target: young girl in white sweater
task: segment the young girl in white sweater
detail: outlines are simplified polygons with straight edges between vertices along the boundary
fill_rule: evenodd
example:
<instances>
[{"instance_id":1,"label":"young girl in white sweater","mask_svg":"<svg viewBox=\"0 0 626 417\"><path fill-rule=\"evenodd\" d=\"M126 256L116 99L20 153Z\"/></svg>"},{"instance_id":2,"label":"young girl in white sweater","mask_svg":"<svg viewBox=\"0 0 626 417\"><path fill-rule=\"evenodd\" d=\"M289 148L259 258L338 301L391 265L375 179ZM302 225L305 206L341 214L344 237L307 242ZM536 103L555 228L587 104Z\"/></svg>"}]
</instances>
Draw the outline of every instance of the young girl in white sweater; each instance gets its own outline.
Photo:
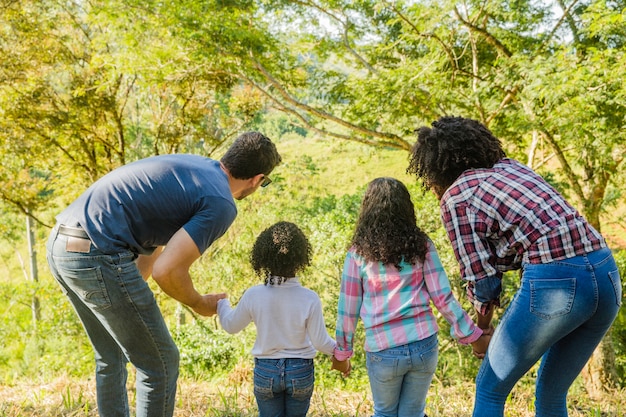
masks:
<instances>
[{"instance_id":1,"label":"young girl in white sweater","mask_svg":"<svg viewBox=\"0 0 626 417\"><path fill-rule=\"evenodd\" d=\"M227 299L218 300L218 313L221 326L229 333L233 334L242 330L251 322L255 323L257 331L256 340L251 352L255 359L254 378L254 391L260 417L272 416L303 417L307 415L314 386L314 360L317 350L332 356L337 343L327 334L320 298L315 292L302 286L296 274L311 263L311 246L305 235L295 224L288 222L278 222L262 232L254 244L250 257L253 268L258 275L264 278L264 283L250 288L243 294L234 310Z\"/></svg>"}]
</instances>

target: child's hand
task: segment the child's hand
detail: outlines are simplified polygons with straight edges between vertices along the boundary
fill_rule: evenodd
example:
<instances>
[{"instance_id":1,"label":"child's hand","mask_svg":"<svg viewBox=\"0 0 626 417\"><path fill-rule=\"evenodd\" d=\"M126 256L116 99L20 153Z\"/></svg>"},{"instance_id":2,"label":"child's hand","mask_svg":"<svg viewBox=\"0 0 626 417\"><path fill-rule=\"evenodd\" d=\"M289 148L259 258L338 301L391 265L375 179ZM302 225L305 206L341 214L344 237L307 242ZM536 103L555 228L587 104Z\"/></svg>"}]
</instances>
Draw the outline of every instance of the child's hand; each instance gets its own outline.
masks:
<instances>
[{"instance_id":1,"label":"child's hand","mask_svg":"<svg viewBox=\"0 0 626 417\"><path fill-rule=\"evenodd\" d=\"M351 369L351 364L349 359L342 361L337 360L333 355L332 358L332 365L331 369L340 371L344 377L346 377L350 375Z\"/></svg>"},{"instance_id":2,"label":"child's hand","mask_svg":"<svg viewBox=\"0 0 626 417\"><path fill-rule=\"evenodd\" d=\"M484 359L489 344L492 336L487 333L483 333L478 340L472 343L472 347L474 356L480 359Z\"/></svg>"}]
</instances>

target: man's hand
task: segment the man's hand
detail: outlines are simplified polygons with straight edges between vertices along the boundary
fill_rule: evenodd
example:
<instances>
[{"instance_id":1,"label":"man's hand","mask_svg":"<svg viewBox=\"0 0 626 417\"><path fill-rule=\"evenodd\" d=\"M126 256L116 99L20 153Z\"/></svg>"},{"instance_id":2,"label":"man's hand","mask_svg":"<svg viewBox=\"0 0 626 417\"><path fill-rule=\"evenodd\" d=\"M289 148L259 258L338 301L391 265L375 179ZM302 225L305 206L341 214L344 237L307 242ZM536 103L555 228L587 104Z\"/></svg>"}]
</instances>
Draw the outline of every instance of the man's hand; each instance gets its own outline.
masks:
<instances>
[{"instance_id":1,"label":"man's hand","mask_svg":"<svg viewBox=\"0 0 626 417\"><path fill-rule=\"evenodd\" d=\"M219 293L215 294L206 294L200 297L200 298L196 304L190 307L194 310L193 311L200 315L209 317L215 315L217 312L217 304L218 300L223 299L227 297L227 293Z\"/></svg>"}]
</instances>

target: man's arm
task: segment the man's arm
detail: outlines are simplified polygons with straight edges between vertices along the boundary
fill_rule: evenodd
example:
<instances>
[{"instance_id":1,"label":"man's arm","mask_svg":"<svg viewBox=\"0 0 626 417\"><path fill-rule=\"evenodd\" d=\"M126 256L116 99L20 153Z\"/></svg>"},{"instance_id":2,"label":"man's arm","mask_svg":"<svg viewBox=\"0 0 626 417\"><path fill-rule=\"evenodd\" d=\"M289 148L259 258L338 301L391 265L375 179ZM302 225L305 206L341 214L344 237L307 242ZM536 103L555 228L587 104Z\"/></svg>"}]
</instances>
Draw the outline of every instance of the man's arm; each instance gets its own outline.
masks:
<instances>
[{"instance_id":1,"label":"man's arm","mask_svg":"<svg viewBox=\"0 0 626 417\"><path fill-rule=\"evenodd\" d=\"M136 260L136 264L144 280L147 281L151 275L154 263L161 253L164 247L162 246L158 246L151 255L139 255Z\"/></svg>"},{"instance_id":2,"label":"man's arm","mask_svg":"<svg viewBox=\"0 0 626 417\"><path fill-rule=\"evenodd\" d=\"M204 316L213 316L216 312L218 299L225 298L227 294L208 294L202 295L196 290L190 277L189 270L193 262L201 256L198 248L193 240L187 232L182 228L173 235L160 255L153 264L152 273L153 278L164 292L178 301L190 307L197 313Z\"/></svg>"}]
</instances>

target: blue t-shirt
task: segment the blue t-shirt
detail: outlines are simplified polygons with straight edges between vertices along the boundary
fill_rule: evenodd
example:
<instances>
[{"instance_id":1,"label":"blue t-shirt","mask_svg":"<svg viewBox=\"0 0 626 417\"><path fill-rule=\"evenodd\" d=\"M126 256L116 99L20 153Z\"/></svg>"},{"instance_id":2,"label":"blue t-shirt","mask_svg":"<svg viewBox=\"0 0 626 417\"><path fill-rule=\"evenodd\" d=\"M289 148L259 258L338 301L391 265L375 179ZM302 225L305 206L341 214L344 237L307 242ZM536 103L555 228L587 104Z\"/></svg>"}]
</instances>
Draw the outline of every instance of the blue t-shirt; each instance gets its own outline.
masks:
<instances>
[{"instance_id":1,"label":"blue t-shirt","mask_svg":"<svg viewBox=\"0 0 626 417\"><path fill-rule=\"evenodd\" d=\"M58 223L70 226L80 225L88 234L96 248L105 253L115 253L126 250L141 254L151 254L156 246L165 245L181 227L185 229L202 253L230 227L237 214L236 206L230 190L227 176L220 167L219 162L202 156L183 154L150 157L128 164L112 171L97 181L56 218Z\"/></svg>"}]
</instances>

